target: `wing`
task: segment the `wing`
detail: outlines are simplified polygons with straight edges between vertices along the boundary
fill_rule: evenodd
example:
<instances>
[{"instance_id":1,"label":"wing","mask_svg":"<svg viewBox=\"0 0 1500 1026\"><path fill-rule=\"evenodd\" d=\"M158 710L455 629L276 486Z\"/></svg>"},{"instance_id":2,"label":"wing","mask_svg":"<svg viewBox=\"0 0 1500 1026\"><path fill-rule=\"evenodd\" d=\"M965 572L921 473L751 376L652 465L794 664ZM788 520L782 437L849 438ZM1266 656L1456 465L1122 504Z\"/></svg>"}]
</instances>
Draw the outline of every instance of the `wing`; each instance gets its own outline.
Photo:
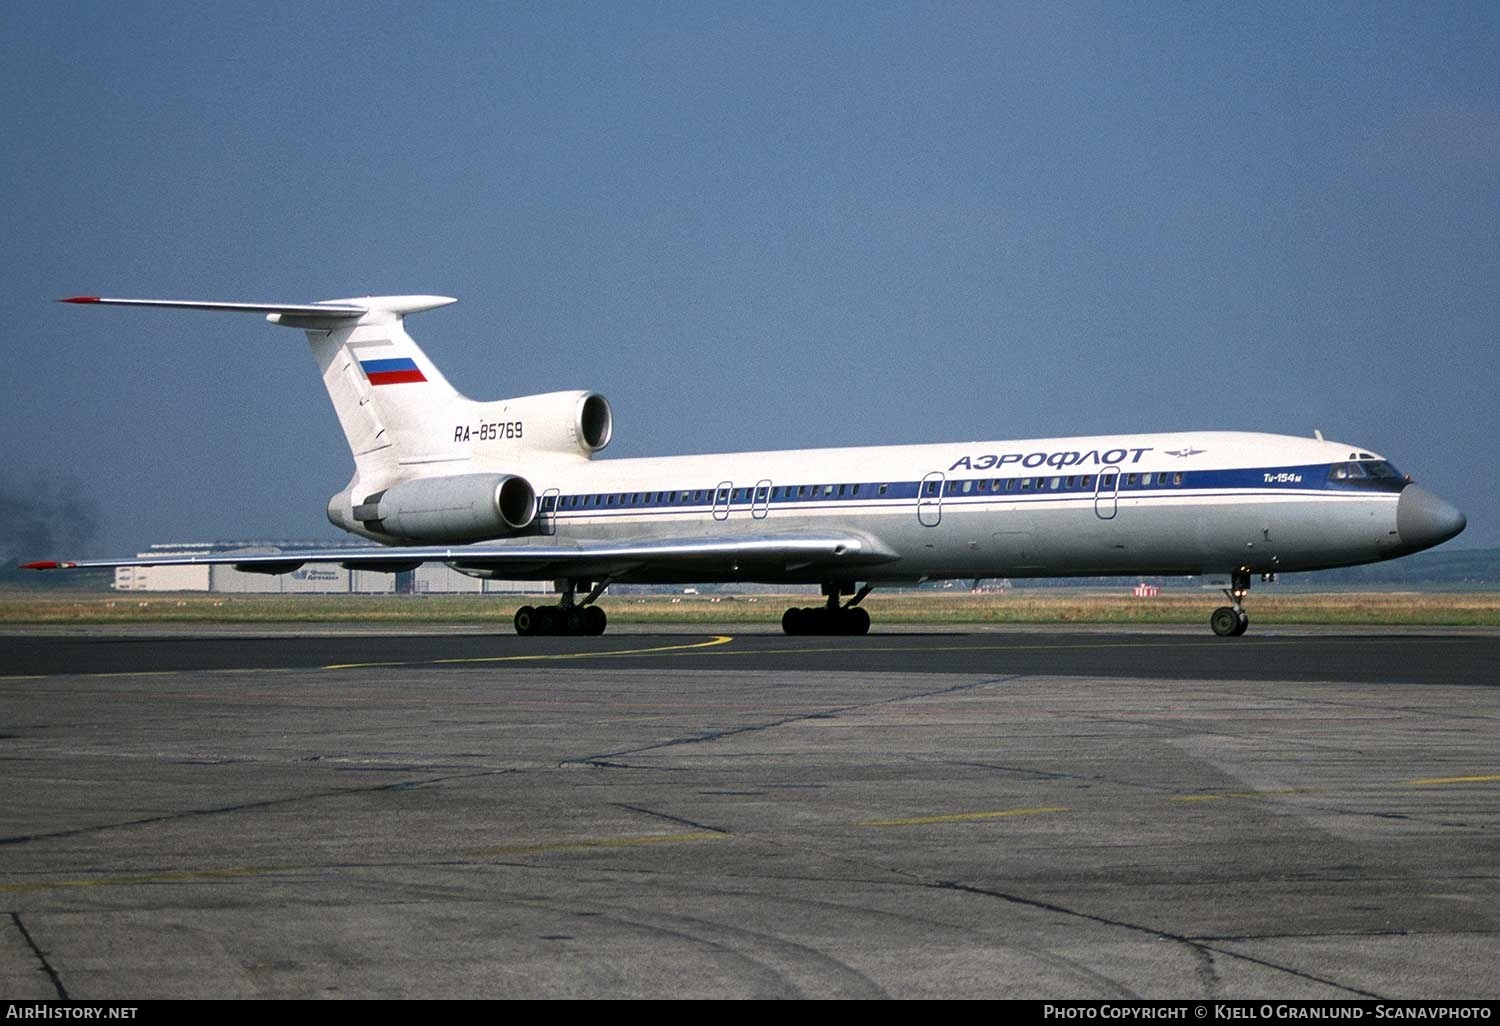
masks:
<instances>
[{"instance_id":1,"label":"wing","mask_svg":"<svg viewBox=\"0 0 1500 1026\"><path fill-rule=\"evenodd\" d=\"M461 570L499 578L541 580L575 578L685 582L727 579L779 581L817 579L828 574L855 576L860 569L894 561L900 556L873 538L853 534L663 539L635 542L581 541L562 543L532 541L444 547L430 546L391 548L360 547L291 551L260 554L235 553L26 563L22 568L36 570L107 568L138 566L226 565L245 572L273 574L290 573L306 563L337 563L346 568L400 573L427 562L443 562Z\"/></svg>"}]
</instances>

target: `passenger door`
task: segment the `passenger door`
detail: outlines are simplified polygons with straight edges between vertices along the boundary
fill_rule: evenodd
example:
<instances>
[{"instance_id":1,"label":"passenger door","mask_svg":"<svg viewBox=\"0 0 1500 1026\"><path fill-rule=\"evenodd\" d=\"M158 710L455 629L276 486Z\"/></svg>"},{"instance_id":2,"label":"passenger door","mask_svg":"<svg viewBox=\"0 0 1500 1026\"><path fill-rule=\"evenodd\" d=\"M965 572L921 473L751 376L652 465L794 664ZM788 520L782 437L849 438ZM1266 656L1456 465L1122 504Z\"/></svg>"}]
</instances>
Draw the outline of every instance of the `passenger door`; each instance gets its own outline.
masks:
<instances>
[{"instance_id":1,"label":"passenger door","mask_svg":"<svg viewBox=\"0 0 1500 1026\"><path fill-rule=\"evenodd\" d=\"M1094 507L1097 517L1104 520L1114 520L1118 510L1118 494L1121 474L1119 466L1109 466L1102 468L1096 482Z\"/></svg>"},{"instance_id":2,"label":"passenger door","mask_svg":"<svg viewBox=\"0 0 1500 1026\"><path fill-rule=\"evenodd\" d=\"M922 526L935 527L941 522L942 502L945 478L944 472L935 472L926 474L919 485L917 505L917 513L919 522Z\"/></svg>"},{"instance_id":3,"label":"passenger door","mask_svg":"<svg viewBox=\"0 0 1500 1026\"><path fill-rule=\"evenodd\" d=\"M756 519L764 519L768 515L772 483L769 479L762 479L755 485L751 506L752 517Z\"/></svg>"}]
</instances>

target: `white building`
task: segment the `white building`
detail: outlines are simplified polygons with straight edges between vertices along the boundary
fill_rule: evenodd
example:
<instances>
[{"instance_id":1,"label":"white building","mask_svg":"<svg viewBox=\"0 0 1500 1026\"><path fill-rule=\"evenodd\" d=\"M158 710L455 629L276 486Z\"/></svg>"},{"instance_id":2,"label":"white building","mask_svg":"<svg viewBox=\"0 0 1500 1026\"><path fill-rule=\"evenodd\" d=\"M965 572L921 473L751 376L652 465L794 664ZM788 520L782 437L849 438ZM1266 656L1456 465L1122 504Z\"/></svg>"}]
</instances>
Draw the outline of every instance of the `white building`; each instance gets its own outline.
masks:
<instances>
[{"instance_id":1,"label":"white building","mask_svg":"<svg viewBox=\"0 0 1500 1026\"><path fill-rule=\"evenodd\" d=\"M395 574L346 569L337 564L307 564L288 574L275 575L244 573L228 565L121 567L115 570L114 589L121 591L192 591L270 594L359 594L550 593L551 582L481 580L458 573L446 565L427 563L410 572ZM153 544L148 552L136 553L143 558L182 555L265 554L294 549L344 548L342 544L279 541L274 543L256 542L169 543Z\"/></svg>"}]
</instances>

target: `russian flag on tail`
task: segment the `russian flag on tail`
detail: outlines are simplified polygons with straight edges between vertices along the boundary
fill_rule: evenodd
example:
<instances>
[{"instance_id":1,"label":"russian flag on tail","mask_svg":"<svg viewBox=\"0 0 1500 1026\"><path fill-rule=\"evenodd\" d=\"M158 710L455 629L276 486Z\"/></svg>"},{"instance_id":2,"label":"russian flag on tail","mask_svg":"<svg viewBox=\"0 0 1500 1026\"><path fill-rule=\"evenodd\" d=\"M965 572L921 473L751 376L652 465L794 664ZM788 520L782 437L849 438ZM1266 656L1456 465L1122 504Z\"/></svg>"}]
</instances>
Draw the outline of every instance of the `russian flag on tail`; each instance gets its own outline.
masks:
<instances>
[{"instance_id":1,"label":"russian flag on tail","mask_svg":"<svg viewBox=\"0 0 1500 1026\"><path fill-rule=\"evenodd\" d=\"M371 385L380 385L421 382L426 382L426 378L411 358L394 358L377 360L361 361L360 365Z\"/></svg>"}]
</instances>

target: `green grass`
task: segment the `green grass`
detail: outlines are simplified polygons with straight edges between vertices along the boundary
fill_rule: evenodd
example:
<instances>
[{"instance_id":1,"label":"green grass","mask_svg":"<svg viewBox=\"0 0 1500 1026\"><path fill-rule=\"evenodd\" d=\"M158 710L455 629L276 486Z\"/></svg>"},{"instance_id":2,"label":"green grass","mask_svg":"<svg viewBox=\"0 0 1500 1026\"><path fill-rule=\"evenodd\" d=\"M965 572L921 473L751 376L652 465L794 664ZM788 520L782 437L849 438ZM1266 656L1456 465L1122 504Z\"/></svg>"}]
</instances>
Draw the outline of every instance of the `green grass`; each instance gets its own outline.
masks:
<instances>
[{"instance_id":1,"label":"green grass","mask_svg":"<svg viewBox=\"0 0 1500 1026\"><path fill-rule=\"evenodd\" d=\"M405 596L377 595L301 596L182 593L126 593L92 594L72 592L52 595L0 594L0 623L25 624L167 623L171 622L288 623L387 622L394 623L505 623L520 605L552 601L544 596L481 595ZM991 623L1203 624L1223 597L1210 590L1165 593L1155 598L1135 598L1124 592L1071 589L1048 591L1021 589L1005 594L875 592L864 604L878 624ZM1247 603L1255 624L1387 624L1500 626L1500 593L1339 592L1277 594L1273 588L1253 591ZM778 623L785 607L820 602L816 595L787 596L607 597L600 602L615 623Z\"/></svg>"}]
</instances>

